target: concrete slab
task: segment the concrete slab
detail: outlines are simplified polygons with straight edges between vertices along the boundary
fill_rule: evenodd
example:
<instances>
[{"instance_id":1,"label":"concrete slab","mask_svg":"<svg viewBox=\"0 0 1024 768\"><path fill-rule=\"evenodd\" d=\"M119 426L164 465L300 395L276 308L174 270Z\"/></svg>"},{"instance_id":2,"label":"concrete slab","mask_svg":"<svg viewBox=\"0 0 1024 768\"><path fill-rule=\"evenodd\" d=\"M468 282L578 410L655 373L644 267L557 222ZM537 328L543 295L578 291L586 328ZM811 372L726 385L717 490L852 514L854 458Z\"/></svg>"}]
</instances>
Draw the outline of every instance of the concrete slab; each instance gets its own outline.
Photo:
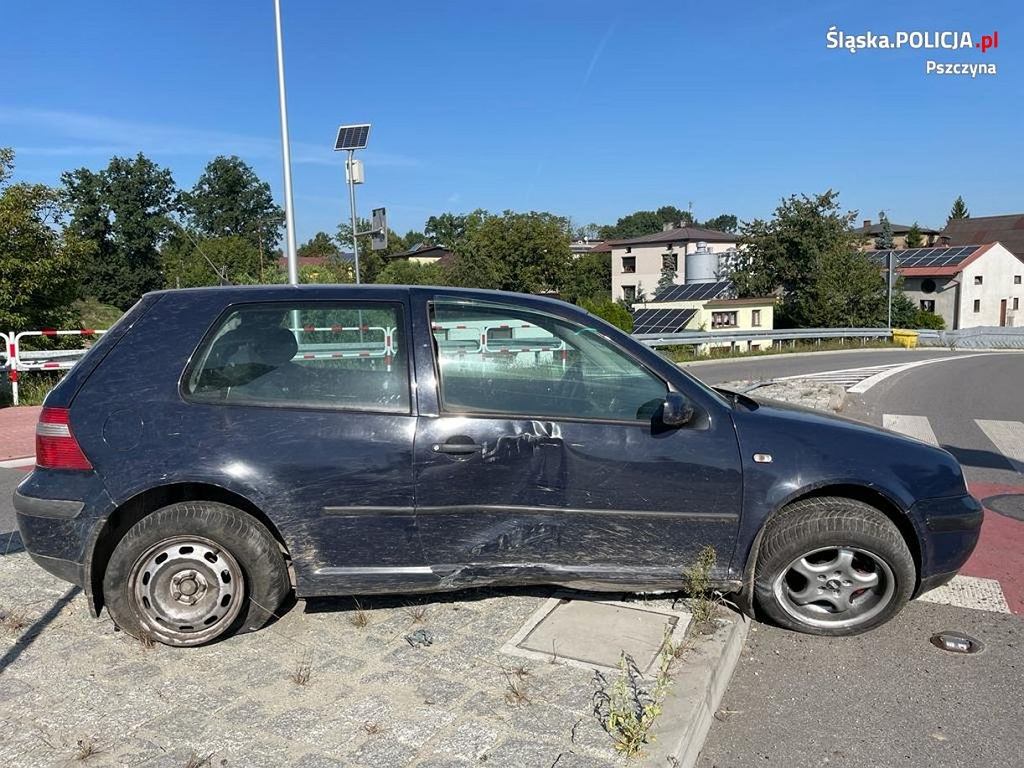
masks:
<instances>
[{"instance_id":1,"label":"concrete slab","mask_svg":"<svg viewBox=\"0 0 1024 768\"><path fill-rule=\"evenodd\" d=\"M675 644L683 641L691 619L688 612L637 602L620 602L588 598L577 594L556 594L538 609L500 650L505 653L535 660L548 661L591 670L616 671L622 652L632 657L642 674L646 675L656 667L657 658L667 634Z\"/></svg>"}]
</instances>

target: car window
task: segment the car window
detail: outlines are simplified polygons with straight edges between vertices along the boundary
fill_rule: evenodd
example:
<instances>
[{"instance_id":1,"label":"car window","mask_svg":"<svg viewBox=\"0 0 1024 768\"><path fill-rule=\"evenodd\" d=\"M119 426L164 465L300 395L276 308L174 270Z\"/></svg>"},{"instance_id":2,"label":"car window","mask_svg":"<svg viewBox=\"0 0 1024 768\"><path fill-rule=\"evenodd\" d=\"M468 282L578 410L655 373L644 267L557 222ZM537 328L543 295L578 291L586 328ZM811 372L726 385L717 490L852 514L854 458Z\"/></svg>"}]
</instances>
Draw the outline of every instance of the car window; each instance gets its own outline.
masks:
<instances>
[{"instance_id":1,"label":"car window","mask_svg":"<svg viewBox=\"0 0 1024 768\"><path fill-rule=\"evenodd\" d=\"M409 413L408 346L404 343L401 305L394 304L346 302L342 303L250 304L232 308L220 320L195 358L197 362L186 378L186 393L191 399L207 402L264 405L321 407Z\"/></svg>"},{"instance_id":2,"label":"car window","mask_svg":"<svg viewBox=\"0 0 1024 768\"><path fill-rule=\"evenodd\" d=\"M552 315L504 305L467 301L439 301L432 303L432 325L440 379L441 402L446 412L485 413L531 417L560 417L649 422L662 403L668 390L664 382L604 338L599 328L571 322Z\"/></svg>"}]
</instances>

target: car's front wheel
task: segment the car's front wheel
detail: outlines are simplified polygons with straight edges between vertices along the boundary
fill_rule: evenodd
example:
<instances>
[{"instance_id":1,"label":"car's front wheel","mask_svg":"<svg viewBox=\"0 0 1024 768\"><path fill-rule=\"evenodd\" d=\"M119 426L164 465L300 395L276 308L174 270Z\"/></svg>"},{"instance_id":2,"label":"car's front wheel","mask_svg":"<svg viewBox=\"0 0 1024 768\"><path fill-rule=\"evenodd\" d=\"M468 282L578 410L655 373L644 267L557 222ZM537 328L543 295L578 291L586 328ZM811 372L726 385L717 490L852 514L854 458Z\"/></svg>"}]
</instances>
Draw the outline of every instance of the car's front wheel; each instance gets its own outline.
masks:
<instances>
[{"instance_id":1,"label":"car's front wheel","mask_svg":"<svg viewBox=\"0 0 1024 768\"><path fill-rule=\"evenodd\" d=\"M199 501L178 503L159 509L133 526L117 544L107 565L103 585L105 605L115 623L131 635L181 647L203 645L233 633L260 629L280 606L291 588L286 565L278 544L262 523L238 509L223 504Z\"/></svg>"},{"instance_id":2,"label":"car's front wheel","mask_svg":"<svg viewBox=\"0 0 1024 768\"><path fill-rule=\"evenodd\" d=\"M908 601L914 589L916 570L912 554L898 529L882 512L862 502L844 498L818 497L795 502L770 521L763 537L756 567L754 585L758 605L765 615L781 626L806 633L835 636L852 635L877 627L892 618Z\"/></svg>"}]
</instances>

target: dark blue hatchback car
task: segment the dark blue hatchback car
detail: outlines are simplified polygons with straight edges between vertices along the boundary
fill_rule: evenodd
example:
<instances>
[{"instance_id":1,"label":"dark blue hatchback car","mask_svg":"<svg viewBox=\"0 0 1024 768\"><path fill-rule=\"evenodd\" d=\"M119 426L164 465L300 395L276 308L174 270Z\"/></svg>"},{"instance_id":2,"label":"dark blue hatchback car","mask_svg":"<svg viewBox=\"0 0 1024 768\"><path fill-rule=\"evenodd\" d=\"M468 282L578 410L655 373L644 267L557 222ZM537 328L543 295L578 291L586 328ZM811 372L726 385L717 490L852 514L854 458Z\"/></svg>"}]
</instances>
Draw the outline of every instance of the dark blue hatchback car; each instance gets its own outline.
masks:
<instances>
[{"instance_id":1,"label":"dark blue hatchback car","mask_svg":"<svg viewBox=\"0 0 1024 768\"><path fill-rule=\"evenodd\" d=\"M739 594L742 605L792 629L835 636L865 631L891 618L912 596L945 582L963 565L977 541L982 515L953 457L937 448L869 426L709 388L642 344L574 306L534 296L442 288L370 286L278 286L184 290L147 294L48 395L37 430L37 466L16 491L15 504L24 545L41 567L84 588L96 613L104 606L123 630L171 645L190 646L263 625L293 589L297 596L450 590L483 585L561 584L622 591L677 587L704 545L716 550L715 585Z\"/></svg>"}]
</instances>

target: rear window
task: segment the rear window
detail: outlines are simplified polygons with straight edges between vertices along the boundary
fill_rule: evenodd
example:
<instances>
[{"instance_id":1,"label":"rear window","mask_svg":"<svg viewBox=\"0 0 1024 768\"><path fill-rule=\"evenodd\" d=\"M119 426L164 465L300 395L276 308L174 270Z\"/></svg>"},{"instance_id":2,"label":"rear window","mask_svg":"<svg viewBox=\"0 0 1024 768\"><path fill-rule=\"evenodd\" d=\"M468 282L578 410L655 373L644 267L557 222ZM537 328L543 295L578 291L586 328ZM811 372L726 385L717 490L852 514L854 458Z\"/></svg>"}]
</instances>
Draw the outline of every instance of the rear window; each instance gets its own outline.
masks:
<instances>
[{"instance_id":1,"label":"rear window","mask_svg":"<svg viewBox=\"0 0 1024 768\"><path fill-rule=\"evenodd\" d=\"M220 319L203 344L185 381L185 395L192 400L213 403L328 408L405 413L410 411L408 352L401 305L388 303L320 302L252 304L233 307Z\"/></svg>"}]
</instances>

